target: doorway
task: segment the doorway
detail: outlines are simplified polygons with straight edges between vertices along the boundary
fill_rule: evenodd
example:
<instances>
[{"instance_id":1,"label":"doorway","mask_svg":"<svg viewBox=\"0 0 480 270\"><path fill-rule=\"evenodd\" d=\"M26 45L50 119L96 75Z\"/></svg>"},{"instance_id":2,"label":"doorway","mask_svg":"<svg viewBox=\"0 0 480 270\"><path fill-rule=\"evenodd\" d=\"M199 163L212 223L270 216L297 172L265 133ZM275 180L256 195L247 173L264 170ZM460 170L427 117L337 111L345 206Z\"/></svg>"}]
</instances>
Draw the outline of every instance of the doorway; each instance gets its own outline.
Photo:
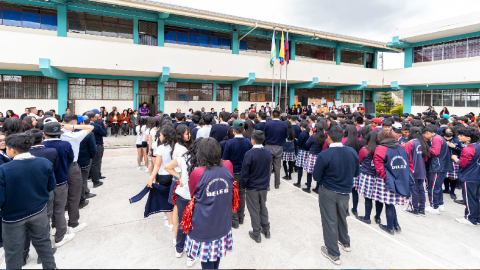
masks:
<instances>
[{"instance_id":1,"label":"doorway","mask_svg":"<svg viewBox=\"0 0 480 270\"><path fill-rule=\"evenodd\" d=\"M155 116L160 109L160 95L141 94L137 94L138 106L139 109L141 107L143 103L147 103L148 108L149 106L150 116Z\"/></svg>"}]
</instances>

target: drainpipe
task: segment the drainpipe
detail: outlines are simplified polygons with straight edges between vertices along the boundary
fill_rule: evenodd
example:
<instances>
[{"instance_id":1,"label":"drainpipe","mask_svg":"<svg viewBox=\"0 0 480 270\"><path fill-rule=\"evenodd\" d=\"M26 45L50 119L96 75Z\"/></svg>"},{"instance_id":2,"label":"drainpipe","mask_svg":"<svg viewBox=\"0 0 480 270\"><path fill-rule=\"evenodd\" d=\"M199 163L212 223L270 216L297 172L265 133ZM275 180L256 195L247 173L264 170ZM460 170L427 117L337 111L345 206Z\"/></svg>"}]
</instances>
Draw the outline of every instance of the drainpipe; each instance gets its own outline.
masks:
<instances>
[{"instance_id":1,"label":"drainpipe","mask_svg":"<svg viewBox=\"0 0 480 270\"><path fill-rule=\"evenodd\" d=\"M252 29L239 39L239 41L243 39L245 37L249 35L247 34L249 34L254 30L257 28L257 22L255 22L255 25L253 29Z\"/></svg>"}]
</instances>

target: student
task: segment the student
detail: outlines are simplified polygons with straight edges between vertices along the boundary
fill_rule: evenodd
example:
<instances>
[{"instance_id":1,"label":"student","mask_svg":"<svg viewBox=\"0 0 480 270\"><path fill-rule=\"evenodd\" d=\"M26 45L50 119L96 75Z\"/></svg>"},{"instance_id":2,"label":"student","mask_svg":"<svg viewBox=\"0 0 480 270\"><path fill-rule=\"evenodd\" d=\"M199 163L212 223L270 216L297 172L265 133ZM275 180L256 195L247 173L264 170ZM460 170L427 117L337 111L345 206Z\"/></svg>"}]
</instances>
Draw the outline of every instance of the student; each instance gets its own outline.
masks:
<instances>
[{"instance_id":1,"label":"student","mask_svg":"<svg viewBox=\"0 0 480 270\"><path fill-rule=\"evenodd\" d=\"M409 140L409 133L411 128L412 128L411 124L407 123L406 123L402 126L401 130L402 136L398 138L399 143L402 145L406 144Z\"/></svg>"},{"instance_id":2,"label":"student","mask_svg":"<svg viewBox=\"0 0 480 270\"><path fill-rule=\"evenodd\" d=\"M313 175L314 179L319 183L319 202L325 246L321 246L321 253L334 264L341 265L340 257L339 244L345 252L351 252L350 243L350 238L348 234L348 227L346 219L349 202L349 197L353 184L353 178L358 176L359 172L359 162L357 153L352 149L348 147L344 147L341 142L343 136L341 127L333 126L328 129L328 135L327 139L330 145L328 149L320 153L315 164Z\"/></svg>"},{"instance_id":3,"label":"student","mask_svg":"<svg viewBox=\"0 0 480 270\"><path fill-rule=\"evenodd\" d=\"M301 188L301 181L303 174L303 167L307 167L307 161L309 152L309 148L306 145L307 142L310 136L310 129L306 120L302 120L301 124L300 125L301 132L297 139L298 153L296 159L296 166L298 169L297 179L297 183L293 185L299 188Z\"/></svg>"},{"instance_id":4,"label":"student","mask_svg":"<svg viewBox=\"0 0 480 270\"><path fill-rule=\"evenodd\" d=\"M222 141L227 134L228 130L232 127L228 124L230 117L229 113L224 112L220 112L220 123L212 126L210 133L210 137L211 137L215 138L218 142Z\"/></svg>"},{"instance_id":5,"label":"student","mask_svg":"<svg viewBox=\"0 0 480 270\"><path fill-rule=\"evenodd\" d=\"M305 147L309 149L308 152L308 156L306 162L306 166L303 167L303 170L307 172L307 179L306 188L302 189L305 192L310 193L310 191L313 175L314 168L318 155L322 150L323 145L325 144L326 139L325 131L328 127L326 122L323 120L321 120L315 124L315 131L310 129L310 136L306 142ZM313 191L318 194L319 186L318 181L317 184Z\"/></svg>"},{"instance_id":6,"label":"student","mask_svg":"<svg viewBox=\"0 0 480 270\"><path fill-rule=\"evenodd\" d=\"M370 127L371 126L373 131L380 131L379 128L379 127L382 123L382 121L378 118L373 118L371 121Z\"/></svg>"},{"instance_id":7,"label":"student","mask_svg":"<svg viewBox=\"0 0 480 270\"><path fill-rule=\"evenodd\" d=\"M287 125L279 119L280 115L280 111L274 110L272 114L274 120L266 122L264 131L265 133L265 147L269 149L272 155L272 165L274 173L275 189L278 189L280 185L280 178L281 162L283 150L283 144L288 135ZM268 102L267 105L268 108Z\"/></svg>"},{"instance_id":8,"label":"student","mask_svg":"<svg viewBox=\"0 0 480 270\"><path fill-rule=\"evenodd\" d=\"M211 130L212 126L213 116L209 114L210 115L204 115L203 118L205 125L201 128L200 128L196 134L196 138L200 138L200 137L204 138L208 138L210 135Z\"/></svg>"},{"instance_id":9,"label":"student","mask_svg":"<svg viewBox=\"0 0 480 270\"><path fill-rule=\"evenodd\" d=\"M91 198L96 196L96 194L91 193L87 185L88 176L90 171L91 161L96 155L96 145L94 132L91 132L81 141L79 151L78 160L78 164L80 168L83 182L79 207L80 210L89 204L87 197ZM79 116L84 118L78 120L77 123L80 125L90 124L88 116ZM97 184L93 184L95 188L103 185L103 182L98 182Z\"/></svg>"},{"instance_id":10,"label":"student","mask_svg":"<svg viewBox=\"0 0 480 270\"><path fill-rule=\"evenodd\" d=\"M239 193L241 204L237 212L233 213L232 220L232 227L236 229L239 228L239 225L243 224L245 213L245 189L242 187L241 182L242 178L241 174L242 170L242 164L244 160L245 153L252 148L251 141L243 136L244 127L244 123L240 120L233 121L233 133L235 137L232 139L227 141L225 147L222 158L224 160L228 160L233 164L233 169L234 179L239 189ZM262 163L266 166L271 163Z\"/></svg>"},{"instance_id":11,"label":"student","mask_svg":"<svg viewBox=\"0 0 480 270\"><path fill-rule=\"evenodd\" d=\"M415 181L415 185L411 192L410 200L408 207L404 211L415 216L425 216L425 197L424 184L427 173L425 163L430 156L430 149L422 134L422 128L414 127L409 130L408 142L404 146L409 156L409 164L410 170Z\"/></svg>"},{"instance_id":12,"label":"student","mask_svg":"<svg viewBox=\"0 0 480 270\"><path fill-rule=\"evenodd\" d=\"M456 135L455 129L448 127L443 129L440 135L444 138L452 154L460 158L462 149L463 149L462 144L459 140ZM453 166L453 170L447 172L444 182L445 189L443 191L444 194L450 194L450 197L454 200L457 198L455 194L455 190L457 182L459 178L459 165L452 161Z\"/></svg>"},{"instance_id":13,"label":"student","mask_svg":"<svg viewBox=\"0 0 480 270\"><path fill-rule=\"evenodd\" d=\"M262 111L257 114L258 115L257 119L259 120L259 123L255 125L255 130L259 130L264 131L265 127L266 121L267 116L265 112Z\"/></svg>"},{"instance_id":14,"label":"student","mask_svg":"<svg viewBox=\"0 0 480 270\"><path fill-rule=\"evenodd\" d=\"M192 139L193 140L197 139L196 138L197 133L204 125L204 121L200 116L196 115L192 118L193 126L190 126L191 133Z\"/></svg>"},{"instance_id":15,"label":"student","mask_svg":"<svg viewBox=\"0 0 480 270\"><path fill-rule=\"evenodd\" d=\"M93 184L98 186L102 182L101 179L106 178L101 175L101 170L102 162L104 151L104 144L103 137L106 137L107 133L106 128L102 121L100 119L100 115L90 111L90 113L85 114L90 117L90 124L95 127L93 131L95 137L96 149L96 153L92 161L90 173Z\"/></svg>"},{"instance_id":16,"label":"student","mask_svg":"<svg viewBox=\"0 0 480 270\"><path fill-rule=\"evenodd\" d=\"M283 145L283 151L282 158L285 175L282 179L288 180L292 180L291 176L295 162L296 158L295 153L295 133L292 128L292 125L290 121L286 120L285 123L287 124L288 132L288 136L285 141ZM288 170L287 167L287 162L288 164Z\"/></svg>"},{"instance_id":17,"label":"student","mask_svg":"<svg viewBox=\"0 0 480 270\"><path fill-rule=\"evenodd\" d=\"M148 171L150 175L152 171L155 164L156 156L155 149L152 149L152 147L155 137L156 136L158 127L162 124L163 119L161 118L148 117L148 123L145 130L145 139L147 143L147 156L149 157L148 170Z\"/></svg>"},{"instance_id":18,"label":"student","mask_svg":"<svg viewBox=\"0 0 480 270\"><path fill-rule=\"evenodd\" d=\"M474 226L480 223L480 204L479 200L480 194L480 165L478 161L480 158L480 146L477 142L479 141L479 133L475 128L467 127L458 129L458 138L460 142L466 144L465 148L462 151L459 159L457 155L452 155L452 160L460 166L460 180L463 187L464 196L466 203L465 216L461 218L456 218L457 221L463 224Z\"/></svg>"},{"instance_id":19,"label":"student","mask_svg":"<svg viewBox=\"0 0 480 270\"><path fill-rule=\"evenodd\" d=\"M341 141L343 145L350 147L355 150L358 156L358 154L363 145L361 145L361 141L362 140L357 137L358 132L355 126L347 126L344 132L344 137ZM352 210L351 209L353 215L357 216L358 215L357 211L358 201L359 200L358 195L357 189L354 187L352 189L352 201L353 205ZM354 183L358 181L357 177L353 179Z\"/></svg>"},{"instance_id":20,"label":"student","mask_svg":"<svg viewBox=\"0 0 480 270\"><path fill-rule=\"evenodd\" d=\"M266 206L267 194L270 181L270 168L263 165L271 162L271 155L270 150L266 148L262 145L265 137L263 131L253 131L251 142L254 147L246 153L242 166L242 177L241 184L245 189L247 206L250 213L251 220L253 231L249 231L249 236L259 244L261 241L261 234L264 234L268 240L270 237L270 224L268 220L268 210Z\"/></svg>"},{"instance_id":21,"label":"student","mask_svg":"<svg viewBox=\"0 0 480 270\"><path fill-rule=\"evenodd\" d=\"M49 237L49 223L46 209L50 191L54 190L56 185L53 164L45 158L35 157L29 153L33 140L30 136L23 134L14 134L6 138L7 153L12 161L0 166L0 207L2 211L2 220L3 246L5 253L6 269L21 269L26 234L30 237L44 268L55 269L56 265Z\"/></svg>"},{"instance_id":22,"label":"student","mask_svg":"<svg viewBox=\"0 0 480 270\"><path fill-rule=\"evenodd\" d=\"M136 140L137 156L138 170L142 170L142 164L145 164L145 167L148 172L148 166L147 147L147 143L145 140L144 132L145 134L146 125L145 127L146 118L140 118L139 120L139 124L136 128L137 139Z\"/></svg>"}]
</instances>

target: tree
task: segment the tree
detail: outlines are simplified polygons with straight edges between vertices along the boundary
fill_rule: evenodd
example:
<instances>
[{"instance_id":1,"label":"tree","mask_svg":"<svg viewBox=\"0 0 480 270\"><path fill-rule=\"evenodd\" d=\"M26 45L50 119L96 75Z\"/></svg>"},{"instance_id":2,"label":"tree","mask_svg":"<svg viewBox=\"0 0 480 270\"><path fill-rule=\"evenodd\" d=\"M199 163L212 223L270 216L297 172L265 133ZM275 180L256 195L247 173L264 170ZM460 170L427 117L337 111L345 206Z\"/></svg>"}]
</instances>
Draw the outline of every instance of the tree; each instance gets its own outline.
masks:
<instances>
[{"instance_id":1,"label":"tree","mask_svg":"<svg viewBox=\"0 0 480 270\"><path fill-rule=\"evenodd\" d=\"M394 99L391 94L392 93L386 92L385 92L380 95L380 99L378 101L384 108L385 106L385 112L390 112L390 111L394 105Z\"/></svg>"}]
</instances>

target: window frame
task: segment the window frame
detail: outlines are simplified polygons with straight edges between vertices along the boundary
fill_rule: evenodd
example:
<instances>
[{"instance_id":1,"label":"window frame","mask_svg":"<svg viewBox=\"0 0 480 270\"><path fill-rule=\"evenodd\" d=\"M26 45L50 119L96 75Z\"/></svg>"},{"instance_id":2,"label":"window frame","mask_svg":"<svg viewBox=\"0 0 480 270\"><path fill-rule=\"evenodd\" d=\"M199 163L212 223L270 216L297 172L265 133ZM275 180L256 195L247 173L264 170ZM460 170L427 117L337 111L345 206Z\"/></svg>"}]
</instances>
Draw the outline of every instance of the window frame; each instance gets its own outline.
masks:
<instances>
[{"instance_id":1,"label":"window frame","mask_svg":"<svg viewBox=\"0 0 480 270\"><path fill-rule=\"evenodd\" d=\"M344 91L340 91L340 97L342 104L347 103L359 103L363 104L363 90L342 90ZM349 98L349 100L346 99ZM347 94L344 93L349 93Z\"/></svg>"},{"instance_id":2,"label":"window frame","mask_svg":"<svg viewBox=\"0 0 480 270\"><path fill-rule=\"evenodd\" d=\"M335 48L328 47L296 42L295 45L295 57L325 61L335 61ZM311 57L311 53L315 53L318 57ZM310 53L310 57L306 52L308 51ZM321 59L320 55L322 55L323 53L323 59ZM328 59L328 58L331 53L331 59Z\"/></svg>"},{"instance_id":3,"label":"window frame","mask_svg":"<svg viewBox=\"0 0 480 270\"><path fill-rule=\"evenodd\" d=\"M438 61L454 59L460 59L480 56L480 36L474 36L476 37L465 38L443 42L428 44L420 46L413 47L413 53L412 57L413 63L417 63ZM430 59L425 57L425 53L431 54Z\"/></svg>"},{"instance_id":4,"label":"window frame","mask_svg":"<svg viewBox=\"0 0 480 270\"><path fill-rule=\"evenodd\" d=\"M115 36L105 35L105 33L114 33L112 32L104 32L104 25L116 25L116 38L129 39L133 40L134 26L133 19L118 17L109 16L92 13L69 10L67 13L67 22L68 26L67 28L69 33L73 33L90 35L110 37L114 37ZM71 20L77 20L83 22L83 24L79 24L84 27L84 32L75 29L71 29ZM94 34L92 29L88 29L89 25L88 22L93 23L99 24L100 30L100 34ZM121 26L126 27L131 27L131 34L129 33L120 32ZM84 15L80 18L80 16L72 16L73 13ZM122 19L125 22L130 20L131 24L121 23ZM96 17L100 17L100 19L87 18L87 16ZM110 20L104 18L116 19L116 23ZM131 37L125 37L121 35L131 35ZM88 30L91 33L87 33Z\"/></svg>"},{"instance_id":5,"label":"window frame","mask_svg":"<svg viewBox=\"0 0 480 270\"><path fill-rule=\"evenodd\" d=\"M4 25L4 11L19 12L20 14L20 20L15 22L20 22L20 25L5 25L10 26L26 28L35 29L54 31L57 31L57 11L55 8L38 6L32 5L9 2L0 1L0 25ZM30 22L25 20L24 19L24 14L37 14L39 19L38 27L34 27L24 26L24 23ZM45 20L48 18L43 16L55 17L54 25L48 24L46 22L42 24L42 19ZM4 7L4 3L12 4L19 6L19 10L8 9ZM34 13L30 11L24 11L27 7L33 9L38 9L38 13ZM45 28L41 27L45 24ZM51 26L46 28L46 25ZM36 23L38 22L33 22Z\"/></svg>"},{"instance_id":6,"label":"window frame","mask_svg":"<svg viewBox=\"0 0 480 270\"><path fill-rule=\"evenodd\" d=\"M230 84L217 84L216 87L216 101L223 101L228 102L232 101L232 97L233 93L232 92L233 86ZM225 91L229 92L229 99L227 98L226 100L225 95ZM219 98L220 96L220 100Z\"/></svg>"},{"instance_id":7,"label":"window frame","mask_svg":"<svg viewBox=\"0 0 480 270\"><path fill-rule=\"evenodd\" d=\"M196 28L191 28L168 24L165 24L164 37L165 43L184 45L199 47L221 49L231 50L232 36L230 32L223 32L207 30ZM175 42L171 42L172 40L166 35L170 35L171 33L175 33ZM186 37L186 40L182 40L179 44L179 39L178 34L180 33ZM190 41L190 37L195 38L198 36L198 43L194 45L194 41ZM218 39L219 43L212 45L212 39ZM208 40L203 44L209 46L202 46L202 41Z\"/></svg>"},{"instance_id":8,"label":"window frame","mask_svg":"<svg viewBox=\"0 0 480 270\"><path fill-rule=\"evenodd\" d=\"M41 76L12 75L0 74L0 100L3 99L42 99L53 100L58 99L58 80L52 78ZM17 84L20 86L19 89L9 90L14 92L14 97L5 97L5 93L6 87L4 86L11 84ZM25 86L31 86L33 85L38 85L36 90L40 92L40 97L30 97L33 96L30 92L26 98L25 91L31 90ZM50 91L54 91L50 98L48 96L44 91L42 86L53 87ZM5 76L16 76L20 77L20 81L5 81ZM39 79L39 82L25 82L25 78L35 78Z\"/></svg>"},{"instance_id":9,"label":"window frame","mask_svg":"<svg viewBox=\"0 0 480 270\"><path fill-rule=\"evenodd\" d=\"M133 80L109 79L82 78L68 78L68 98L71 100L107 100L124 101L128 101L133 100L134 96L134 86ZM87 87L101 87L101 98L87 98ZM71 86L84 87L84 98L76 98L69 95L74 92L71 90ZM104 94L106 90L105 88L113 88L117 86L117 99L104 98ZM127 99L121 98L121 92L120 92L122 88L131 88L131 96ZM90 81L99 80L102 82L99 84L90 84L86 81ZM131 82L131 86L124 86L119 83L124 81L127 82ZM84 80L83 84L76 83L72 83L73 80L77 80L79 81ZM110 84L106 84L107 81L117 81L116 85Z\"/></svg>"},{"instance_id":10,"label":"window frame","mask_svg":"<svg viewBox=\"0 0 480 270\"><path fill-rule=\"evenodd\" d=\"M186 95L189 101L213 101L213 83L189 82L174 82L170 81L165 83L164 92L164 101L187 101L178 97L181 95ZM197 96L198 93L199 99L197 100L193 100L193 96ZM207 93L203 93L203 91L210 91L211 94ZM208 97L208 100L203 98ZM172 100L172 98L175 94L175 96ZM175 84L175 87L172 85ZM200 87L196 86L200 85ZM178 85L181 84L181 86Z\"/></svg>"},{"instance_id":11,"label":"window frame","mask_svg":"<svg viewBox=\"0 0 480 270\"><path fill-rule=\"evenodd\" d=\"M238 89L238 101L241 102L272 102L272 90L272 86L257 85L247 85L245 86L240 86ZM265 101L257 101L251 100L251 95L249 95L253 93L260 94L265 94ZM274 101L273 102L275 102L275 92L273 92L273 97ZM248 95L248 99L245 99L243 95Z\"/></svg>"},{"instance_id":12,"label":"window frame","mask_svg":"<svg viewBox=\"0 0 480 270\"><path fill-rule=\"evenodd\" d=\"M449 89L427 90L412 90L412 106L418 106L451 107L480 107L480 88L464 88L462 89ZM468 102L477 102L476 106L470 106ZM439 101L438 96L441 96L440 104L433 101ZM420 101L416 100L420 96ZM457 103L461 100L460 104ZM458 96L461 99L457 99Z\"/></svg>"}]
</instances>

